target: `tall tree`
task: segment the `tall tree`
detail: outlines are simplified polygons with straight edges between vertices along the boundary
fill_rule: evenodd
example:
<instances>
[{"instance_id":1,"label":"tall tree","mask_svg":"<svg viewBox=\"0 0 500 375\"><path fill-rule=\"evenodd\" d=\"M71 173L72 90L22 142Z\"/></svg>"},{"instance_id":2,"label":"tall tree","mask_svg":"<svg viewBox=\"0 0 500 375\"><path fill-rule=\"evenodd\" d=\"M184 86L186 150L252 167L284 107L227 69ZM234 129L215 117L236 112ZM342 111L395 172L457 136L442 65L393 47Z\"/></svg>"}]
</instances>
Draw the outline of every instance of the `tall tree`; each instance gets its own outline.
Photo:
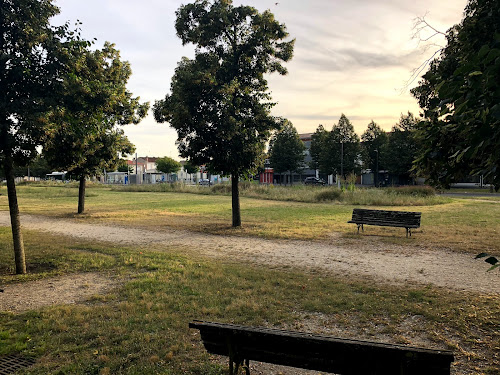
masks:
<instances>
[{"instance_id":1,"label":"tall tree","mask_svg":"<svg viewBox=\"0 0 500 375\"><path fill-rule=\"evenodd\" d=\"M375 186L378 186L378 173L380 169L384 169L383 161L384 159L383 155L380 155L384 149L384 145L388 142L388 137L386 132L372 120L368 125L367 130L361 135L362 145L362 156L364 167L371 169L374 173L374 180Z\"/></svg>"},{"instance_id":2,"label":"tall tree","mask_svg":"<svg viewBox=\"0 0 500 375\"><path fill-rule=\"evenodd\" d=\"M293 173L301 171L304 166L304 158L305 146L303 142L302 142L296 129L290 121L286 120L285 121L282 129L275 133L271 139L269 149L269 159L271 166L275 172L282 174L282 173L289 172L290 176L290 183L293 184Z\"/></svg>"},{"instance_id":3,"label":"tall tree","mask_svg":"<svg viewBox=\"0 0 500 375\"><path fill-rule=\"evenodd\" d=\"M344 178L345 178L347 174L359 172L360 168L360 137L356 134L353 126L349 119L343 114L342 114L337 124L333 126L332 130L329 134L325 150L326 154L324 159L325 167L329 174L337 174Z\"/></svg>"},{"instance_id":4,"label":"tall tree","mask_svg":"<svg viewBox=\"0 0 500 375\"><path fill-rule=\"evenodd\" d=\"M67 25L59 27L51 27L48 20L58 13L58 8L49 0L0 0L0 162L3 166L7 182L9 207L13 238L16 273L26 273L24 246L21 230L14 175L14 165L27 165L37 154L37 147L43 144L47 125L45 114L54 103L61 91L60 83L70 61L68 57L72 48L81 45L87 45L87 41L81 40L78 31L71 31Z\"/></svg>"},{"instance_id":5,"label":"tall tree","mask_svg":"<svg viewBox=\"0 0 500 375\"><path fill-rule=\"evenodd\" d=\"M322 173L328 173L324 169L324 164L325 150L328 137L328 130L327 132L321 123L313 134L312 133L311 140L310 153L312 160L309 166L311 169L318 170Z\"/></svg>"},{"instance_id":6,"label":"tall tree","mask_svg":"<svg viewBox=\"0 0 500 375\"><path fill-rule=\"evenodd\" d=\"M50 114L48 119L53 125L43 151L50 165L57 169L66 170L79 178L78 214L83 213L85 208L85 195L86 181L88 177L106 170L114 170L119 160L119 154L130 154L136 149L118 126L132 123L137 124L146 114L150 103L141 104L138 97L133 97L126 87L131 71L129 63L121 61L119 51L115 49L113 44L106 42L102 50L91 51L85 48L72 57L76 62L71 73L66 76L64 82L65 90L64 103Z\"/></svg>"},{"instance_id":7,"label":"tall tree","mask_svg":"<svg viewBox=\"0 0 500 375\"><path fill-rule=\"evenodd\" d=\"M270 115L272 105L265 74L275 72L283 75L288 72L282 64L292 58L294 41L285 41L288 35L285 26L276 21L270 11L259 13L255 8L247 6L234 7L231 0L198 0L193 3L181 6L176 13L176 30L184 45L190 43L197 47L194 60L183 58L179 63L171 83L171 93L162 100L156 102L154 108L155 119L159 122L168 122L177 130L179 154L198 165L207 165L211 171L231 176L232 188L232 225L236 227L241 225L239 198L239 178L255 169L261 161L266 143L272 131L279 128L279 121Z\"/></svg>"},{"instance_id":8,"label":"tall tree","mask_svg":"<svg viewBox=\"0 0 500 375\"><path fill-rule=\"evenodd\" d=\"M388 136L388 141L382 148L382 162L390 174L398 176L398 183L402 183L406 184L411 181L414 173L412 171L413 167L413 163L416 157L419 147L415 136L415 132L418 125L418 121L410 111L405 115L401 114L399 122L394 126Z\"/></svg>"},{"instance_id":9,"label":"tall tree","mask_svg":"<svg viewBox=\"0 0 500 375\"><path fill-rule=\"evenodd\" d=\"M412 93L423 110L424 121L420 123L417 134L421 147L416 163L416 169L434 185L447 186L467 175L484 175L494 183L496 189L500 188L500 91L497 86L500 80L500 5L498 0L469 0L466 6L462 22L447 31L447 46L442 50L441 55L432 62L429 69Z\"/></svg>"}]
</instances>

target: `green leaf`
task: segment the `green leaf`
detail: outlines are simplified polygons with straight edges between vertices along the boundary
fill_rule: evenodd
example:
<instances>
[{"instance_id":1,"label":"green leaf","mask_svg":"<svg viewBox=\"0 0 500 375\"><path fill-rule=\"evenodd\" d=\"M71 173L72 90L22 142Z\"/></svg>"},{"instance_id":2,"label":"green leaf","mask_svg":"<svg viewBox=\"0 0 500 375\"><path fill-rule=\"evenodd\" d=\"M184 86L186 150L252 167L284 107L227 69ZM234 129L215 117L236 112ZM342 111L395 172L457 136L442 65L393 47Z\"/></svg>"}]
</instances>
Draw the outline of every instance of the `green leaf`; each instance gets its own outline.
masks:
<instances>
[{"instance_id":1,"label":"green leaf","mask_svg":"<svg viewBox=\"0 0 500 375\"><path fill-rule=\"evenodd\" d=\"M499 267L500 265L500 264L496 264L494 265L487 270L487 272L489 272Z\"/></svg>"},{"instance_id":2,"label":"green leaf","mask_svg":"<svg viewBox=\"0 0 500 375\"><path fill-rule=\"evenodd\" d=\"M469 75L467 76L471 77L478 76L484 74L480 71L476 71L469 73Z\"/></svg>"},{"instance_id":3,"label":"green leaf","mask_svg":"<svg viewBox=\"0 0 500 375\"><path fill-rule=\"evenodd\" d=\"M483 45L478 54L478 56L481 60L489 51L490 50L488 45Z\"/></svg>"}]
</instances>

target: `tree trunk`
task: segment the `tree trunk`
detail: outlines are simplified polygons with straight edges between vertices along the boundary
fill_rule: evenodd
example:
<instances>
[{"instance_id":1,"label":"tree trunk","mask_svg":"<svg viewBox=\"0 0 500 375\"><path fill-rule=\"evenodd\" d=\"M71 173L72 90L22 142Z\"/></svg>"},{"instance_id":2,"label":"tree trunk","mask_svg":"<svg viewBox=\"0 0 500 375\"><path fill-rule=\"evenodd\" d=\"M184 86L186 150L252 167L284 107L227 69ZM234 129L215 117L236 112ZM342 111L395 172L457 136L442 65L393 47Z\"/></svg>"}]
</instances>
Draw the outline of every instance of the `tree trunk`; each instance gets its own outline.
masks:
<instances>
[{"instance_id":1,"label":"tree trunk","mask_svg":"<svg viewBox=\"0 0 500 375\"><path fill-rule=\"evenodd\" d=\"M290 186L294 185L293 184L293 180L292 171L290 171Z\"/></svg>"},{"instance_id":2,"label":"tree trunk","mask_svg":"<svg viewBox=\"0 0 500 375\"><path fill-rule=\"evenodd\" d=\"M239 176L237 173L233 173L232 175L231 173L232 193L232 226L235 227L240 227L241 225L240 201L239 198Z\"/></svg>"},{"instance_id":3,"label":"tree trunk","mask_svg":"<svg viewBox=\"0 0 500 375\"><path fill-rule=\"evenodd\" d=\"M85 204L85 195L86 179L85 175L81 175L79 181L79 187L78 206L78 214L82 214L84 212Z\"/></svg>"},{"instance_id":4,"label":"tree trunk","mask_svg":"<svg viewBox=\"0 0 500 375\"><path fill-rule=\"evenodd\" d=\"M19 209L18 205L13 166L13 160L6 152L4 163L4 170L7 182L8 198L13 240L16 274L26 274L26 267L24 246L21 229Z\"/></svg>"}]
</instances>

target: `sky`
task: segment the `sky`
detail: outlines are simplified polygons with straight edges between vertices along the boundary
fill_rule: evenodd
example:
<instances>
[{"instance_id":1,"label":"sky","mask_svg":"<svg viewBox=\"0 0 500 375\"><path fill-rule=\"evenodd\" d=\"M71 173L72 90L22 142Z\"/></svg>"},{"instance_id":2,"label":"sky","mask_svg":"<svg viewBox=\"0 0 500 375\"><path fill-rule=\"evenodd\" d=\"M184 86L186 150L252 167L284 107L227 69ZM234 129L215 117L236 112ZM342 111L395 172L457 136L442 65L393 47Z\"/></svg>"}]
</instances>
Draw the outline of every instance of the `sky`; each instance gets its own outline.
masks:
<instances>
[{"instance_id":1,"label":"sky","mask_svg":"<svg viewBox=\"0 0 500 375\"><path fill-rule=\"evenodd\" d=\"M444 32L462 19L465 0L244 0L233 0L234 5L250 5L260 11L271 10L278 21L285 24L291 37L296 39L293 59L286 64L288 75L271 74L267 77L273 101L278 103L272 110L273 115L286 118L292 122L300 134L314 132L320 123L329 131L343 113L350 119L357 133L361 136L371 119L388 132L398 122L400 115L409 111L417 115L420 109L408 90L418 84L418 78L411 81L412 71L420 66L438 48L445 45L444 38L434 37L428 42L420 42L413 37L415 18L423 16L436 29ZM88 39L97 38L94 48L101 48L105 41L113 42L121 53L122 59L130 62L133 72L127 87L136 96L153 104L170 92L170 82L177 64L183 56L194 57L194 49L192 45L183 46L175 31L175 11L190 0L54 0L62 12L51 21L55 25L80 21L83 36ZM151 112L139 125L124 125L124 132L135 146L139 156L171 157L180 160L175 143L178 135L169 125L156 123ZM421 33L421 40L429 37L431 32Z\"/></svg>"}]
</instances>

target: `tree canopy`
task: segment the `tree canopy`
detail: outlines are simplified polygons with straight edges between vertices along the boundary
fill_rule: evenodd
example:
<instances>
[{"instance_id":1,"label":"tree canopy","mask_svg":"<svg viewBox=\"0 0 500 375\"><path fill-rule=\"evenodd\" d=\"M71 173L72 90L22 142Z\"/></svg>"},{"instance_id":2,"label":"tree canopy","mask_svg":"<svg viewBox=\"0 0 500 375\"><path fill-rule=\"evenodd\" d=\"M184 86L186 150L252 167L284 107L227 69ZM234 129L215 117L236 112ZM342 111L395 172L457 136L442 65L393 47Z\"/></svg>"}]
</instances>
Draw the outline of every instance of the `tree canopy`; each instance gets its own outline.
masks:
<instances>
[{"instance_id":1,"label":"tree canopy","mask_svg":"<svg viewBox=\"0 0 500 375\"><path fill-rule=\"evenodd\" d=\"M171 173L175 173L180 170L182 166L181 163L169 157L165 157L161 158L156 159L156 166L157 170L167 174Z\"/></svg>"},{"instance_id":2,"label":"tree canopy","mask_svg":"<svg viewBox=\"0 0 500 375\"><path fill-rule=\"evenodd\" d=\"M310 153L311 157L310 168L316 170L318 170L322 173L328 173L324 170L325 164L324 160L325 154L324 149L325 151L326 144L328 137L328 132L321 123L311 137Z\"/></svg>"},{"instance_id":3,"label":"tree canopy","mask_svg":"<svg viewBox=\"0 0 500 375\"><path fill-rule=\"evenodd\" d=\"M375 178L374 182L377 187L378 185L378 173L380 169L384 169L383 157L380 155L385 145L388 141L388 136L386 132L372 120L368 125L367 130L361 135L362 145L362 154L363 164L365 168L371 169L374 173Z\"/></svg>"},{"instance_id":4,"label":"tree canopy","mask_svg":"<svg viewBox=\"0 0 500 375\"><path fill-rule=\"evenodd\" d=\"M330 175L340 175L345 178L347 174L360 171L360 138L355 132L353 125L345 115L342 113L338 123L333 125L332 130L328 133L321 124L312 136L311 147L312 166L317 168L322 173Z\"/></svg>"},{"instance_id":5,"label":"tree canopy","mask_svg":"<svg viewBox=\"0 0 500 375\"><path fill-rule=\"evenodd\" d=\"M68 71L68 67L72 62L70 56L73 49L87 46L88 42L80 38L78 30L71 30L67 24L59 27L50 26L49 19L58 13L59 9L49 0L0 0L0 162L3 166L7 182L9 208L11 220L16 269L16 273L26 273L24 246L21 230L14 175L14 166L25 166L38 155L37 148L43 144L47 131L47 123L45 115L58 101L63 88L61 84L63 77Z\"/></svg>"},{"instance_id":6,"label":"tree canopy","mask_svg":"<svg viewBox=\"0 0 500 375\"><path fill-rule=\"evenodd\" d=\"M178 133L177 145L181 156L187 158L196 165L205 165L212 171L225 175L231 175L233 202L233 226L241 226L238 185L239 178L255 169L261 163L266 144L272 131L279 128L279 120L270 115L272 104L265 73L287 74L287 69L281 64L292 58L294 40L286 41L288 34L284 25L275 20L271 11L258 12L255 8L247 6L234 7L231 0L198 0L193 3L181 6L176 13L176 31L183 44L194 44L196 48L195 59L182 58L177 67L171 85L171 94L154 104L154 117L159 122L168 122Z\"/></svg>"},{"instance_id":7,"label":"tree canopy","mask_svg":"<svg viewBox=\"0 0 500 375\"><path fill-rule=\"evenodd\" d=\"M200 168L192 163L192 162L188 160L184 164L184 168L185 172L189 174L193 174L198 172Z\"/></svg>"},{"instance_id":8,"label":"tree canopy","mask_svg":"<svg viewBox=\"0 0 500 375\"><path fill-rule=\"evenodd\" d=\"M290 121L286 120L281 130L275 133L271 139L269 149L269 159L271 167L278 173L290 172L290 174L302 170L304 166L304 158L305 146L303 142L302 142L296 129Z\"/></svg>"},{"instance_id":9,"label":"tree canopy","mask_svg":"<svg viewBox=\"0 0 500 375\"><path fill-rule=\"evenodd\" d=\"M121 61L119 51L110 43L106 42L102 50L91 51L86 47L73 55L75 63L71 72L65 76L64 84L65 90L62 104L52 111L48 117L52 127L47 139L43 152L50 165L59 170L66 170L79 178L80 186L78 213L84 212L85 182L87 176L100 173L104 170L115 170L121 154L131 154L135 148L117 125L136 124L145 116L149 107L149 103L139 103L139 97L133 97L126 87L131 71L129 63Z\"/></svg>"},{"instance_id":10,"label":"tree canopy","mask_svg":"<svg viewBox=\"0 0 500 375\"><path fill-rule=\"evenodd\" d=\"M418 150L418 144L415 137L415 133L418 123L418 121L412 113L409 112L405 115L401 114L399 122L393 126L392 130L388 135L388 140L382 148L380 157L382 163L387 170L398 180L393 182L400 184L406 184L410 183L414 176L413 167L413 163L416 157Z\"/></svg>"},{"instance_id":11,"label":"tree canopy","mask_svg":"<svg viewBox=\"0 0 500 375\"><path fill-rule=\"evenodd\" d=\"M447 46L442 50L441 55L432 62L428 71L412 92L423 111L424 120L419 125L417 134L421 149L416 160L416 169L435 185L447 186L467 175L483 175L493 182L496 188L500 187L500 7L499 0L469 0L461 23L451 28L447 33Z\"/></svg>"}]
</instances>

